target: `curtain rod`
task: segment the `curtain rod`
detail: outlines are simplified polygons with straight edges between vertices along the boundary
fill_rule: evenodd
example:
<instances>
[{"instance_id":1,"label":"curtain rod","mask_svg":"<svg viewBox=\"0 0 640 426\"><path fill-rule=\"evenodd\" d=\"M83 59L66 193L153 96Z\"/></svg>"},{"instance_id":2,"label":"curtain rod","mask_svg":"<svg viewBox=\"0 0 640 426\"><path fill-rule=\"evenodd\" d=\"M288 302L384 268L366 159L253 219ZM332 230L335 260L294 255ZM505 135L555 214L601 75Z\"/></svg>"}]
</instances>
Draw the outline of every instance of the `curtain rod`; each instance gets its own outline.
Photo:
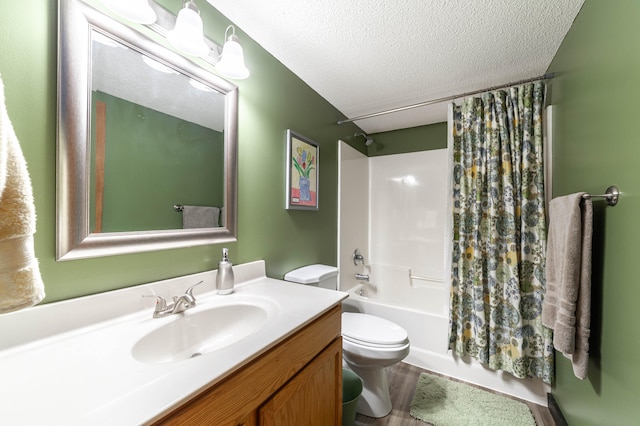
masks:
<instances>
[{"instance_id":1,"label":"curtain rod","mask_svg":"<svg viewBox=\"0 0 640 426\"><path fill-rule=\"evenodd\" d=\"M541 76L518 81L474 91L427 101L392 109L364 115L352 118L340 120L336 123L339 125L346 123L360 120L388 114L429 105L465 97L481 93L505 88L536 81L552 79L554 77L554 73L549 73Z\"/></svg>"}]
</instances>

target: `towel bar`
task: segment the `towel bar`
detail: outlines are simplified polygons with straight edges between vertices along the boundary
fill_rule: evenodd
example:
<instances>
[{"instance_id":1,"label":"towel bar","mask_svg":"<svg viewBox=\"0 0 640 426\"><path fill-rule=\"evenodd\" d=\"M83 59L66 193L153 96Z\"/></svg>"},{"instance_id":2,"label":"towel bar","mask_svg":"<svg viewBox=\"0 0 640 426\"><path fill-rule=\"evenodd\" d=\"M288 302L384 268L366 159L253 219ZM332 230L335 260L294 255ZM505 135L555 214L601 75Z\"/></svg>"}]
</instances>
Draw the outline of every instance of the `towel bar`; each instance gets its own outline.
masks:
<instances>
[{"instance_id":1,"label":"towel bar","mask_svg":"<svg viewBox=\"0 0 640 426\"><path fill-rule=\"evenodd\" d=\"M177 212L182 212L184 208L184 206L180 204L177 204L173 206L173 209Z\"/></svg>"},{"instance_id":2,"label":"towel bar","mask_svg":"<svg viewBox=\"0 0 640 426\"><path fill-rule=\"evenodd\" d=\"M605 198L606 203L611 206L615 206L618 201L620 192L616 186L609 186L604 194L595 195L589 194L585 194L581 197L584 199L590 199L596 197L600 197Z\"/></svg>"}]
</instances>

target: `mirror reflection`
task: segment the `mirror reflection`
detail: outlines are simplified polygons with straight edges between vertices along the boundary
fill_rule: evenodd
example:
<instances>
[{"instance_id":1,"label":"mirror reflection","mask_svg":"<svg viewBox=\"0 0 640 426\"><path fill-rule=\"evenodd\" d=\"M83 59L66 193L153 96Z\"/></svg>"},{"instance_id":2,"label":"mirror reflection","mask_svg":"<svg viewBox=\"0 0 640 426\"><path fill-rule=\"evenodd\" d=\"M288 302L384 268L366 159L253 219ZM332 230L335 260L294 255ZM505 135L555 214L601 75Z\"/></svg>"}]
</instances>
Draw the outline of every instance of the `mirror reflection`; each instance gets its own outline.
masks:
<instances>
[{"instance_id":1,"label":"mirror reflection","mask_svg":"<svg viewBox=\"0 0 640 426\"><path fill-rule=\"evenodd\" d=\"M156 230L221 226L224 200L224 95L213 88L159 61L104 34L94 30L91 34L92 40L91 56L92 162L90 196L90 227L93 232L115 232ZM176 208L183 205L203 207L197 210Z\"/></svg>"}]
</instances>

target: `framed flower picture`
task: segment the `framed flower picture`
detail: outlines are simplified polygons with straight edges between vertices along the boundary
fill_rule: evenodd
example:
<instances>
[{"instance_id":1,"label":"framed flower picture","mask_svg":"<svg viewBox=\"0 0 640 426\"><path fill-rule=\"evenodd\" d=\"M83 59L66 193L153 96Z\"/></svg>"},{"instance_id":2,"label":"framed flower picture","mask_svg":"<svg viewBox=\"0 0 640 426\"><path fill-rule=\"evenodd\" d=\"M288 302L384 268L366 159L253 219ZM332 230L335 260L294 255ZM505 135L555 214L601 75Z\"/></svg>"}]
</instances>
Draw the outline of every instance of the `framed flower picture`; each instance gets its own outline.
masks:
<instances>
[{"instance_id":1,"label":"framed flower picture","mask_svg":"<svg viewBox=\"0 0 640 426\"><path fill-rule=\"evenodd\" d=\"M286 209L313 210L318 210L318 188L319 176L318 172L319 158L319 148L317 144L311 140L300 135L288 128L286 138L287 149L286 178Z\"/></svg>"}]
</instances>

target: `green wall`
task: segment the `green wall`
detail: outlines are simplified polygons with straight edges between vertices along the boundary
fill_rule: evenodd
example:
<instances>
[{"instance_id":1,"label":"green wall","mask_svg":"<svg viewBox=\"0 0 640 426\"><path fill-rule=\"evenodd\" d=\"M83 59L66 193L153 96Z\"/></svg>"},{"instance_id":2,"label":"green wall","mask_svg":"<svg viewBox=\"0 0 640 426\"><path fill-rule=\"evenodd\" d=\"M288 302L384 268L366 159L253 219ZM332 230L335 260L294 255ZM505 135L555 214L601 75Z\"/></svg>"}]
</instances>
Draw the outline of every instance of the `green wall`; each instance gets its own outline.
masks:
<instances>
[{"instance_id":1,"label":"green wall","mask_svg":"<svg viewBox=\"0 0 640 426\"><path fill-rule=\"evenodd\" d=\"M601 194L609 185L617 185L622 193L619 203L616 207L603 207L602 201L596 203L594 226L592 313L589 374L585 381L574 378L570 364L562 355L557 354L557 381L552 392L570 426L595 425L636 425L640 420L640 329L636 324L640 291L636 269L640 228L638 220L640 212L640 144L637 137L639 118L635 108L640 94L640 50L637 45L640 38L640 2L624 0L607 1L587 0L548 70L558 74L550 83L550 104L554 104L553 196L582 191Z\"/></svg>"},{"instance_id":2,"label":"green wall","mask_svg":"<svg viewBox=\"0 0 640 426\"><path fill-rule=\"evenodd\" d=\"M337 139L347 139L359 130L353 123L339 126L335 122L345 117L248 37L238 28L237 34L243 44L247 64L252 73L251 78L239 82L239 203L238 242L227 245L233 262L242 263L262 259L266 261L268 276L281 278L289 269L311 263L337 264ZM4 2L0 16L0 73L4 82L7 107L27 161L32 180L38 220L35 247L47 293L46 303L216 268L222 245L207 246L61 262L55 262L55 208L57 8L57 0L31 0L27 2ZM320 211L285 211L285 131L290 127L320 145ZM208 37L220 43L229 22L206 2L199 2ZM182 0L161 0L161 4L176 14L182 4ZM363 152L365 143L352 142Z\"/></svg>"},{"instance_id":3,"label":"green wall","mask_svg":"<svg viewBox=\"0 0 640 426\"><path fill-rule=\"evenodd\" d=\"M367 155L371 157L376 156L406 153L437 149L447 149L447 123L443 122L425 126L421 126L398 130L373 134L369 135L374 139L374 143L367 147Z\"/></svg>"}]
</instances>

